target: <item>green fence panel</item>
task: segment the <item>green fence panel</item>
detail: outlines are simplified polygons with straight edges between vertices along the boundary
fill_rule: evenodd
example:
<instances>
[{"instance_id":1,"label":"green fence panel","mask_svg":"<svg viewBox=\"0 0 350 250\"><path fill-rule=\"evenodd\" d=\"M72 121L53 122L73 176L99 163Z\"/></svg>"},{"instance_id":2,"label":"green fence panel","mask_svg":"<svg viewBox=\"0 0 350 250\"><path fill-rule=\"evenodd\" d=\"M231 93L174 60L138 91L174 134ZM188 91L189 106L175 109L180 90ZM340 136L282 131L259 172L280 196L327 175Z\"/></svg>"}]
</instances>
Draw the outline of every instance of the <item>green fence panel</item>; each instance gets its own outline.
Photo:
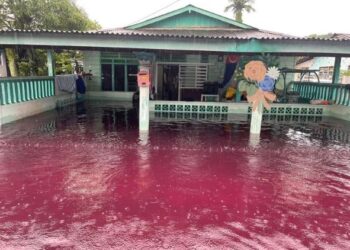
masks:
<instances>
[{"instance_id":1,"label":"green fence panel","mask_svg":"<svg viewBox=\"0 0 350 250\"><path fill-rule=\"evenodd\" d=\"M56 95L55 94L55 89L54 78L50 77L46 78L45 76L40 78L0 78L0 105L6 105L16 103L25 102L27 101L40 99Z\"/></svg>"},{"instance_id":2,"label":"green fence panel","mask_svg":"<svg viewBox=\"0 0 350 250\"><path fill-rule=\"evenodd\" d=\"M315 99L328 100L332 101L336 104L341 105L350 106L350 85L346 84L319 83L309 82L292 82L292 90L298 92L301 97L311 99Z\"/></svg>"}]
</instances>

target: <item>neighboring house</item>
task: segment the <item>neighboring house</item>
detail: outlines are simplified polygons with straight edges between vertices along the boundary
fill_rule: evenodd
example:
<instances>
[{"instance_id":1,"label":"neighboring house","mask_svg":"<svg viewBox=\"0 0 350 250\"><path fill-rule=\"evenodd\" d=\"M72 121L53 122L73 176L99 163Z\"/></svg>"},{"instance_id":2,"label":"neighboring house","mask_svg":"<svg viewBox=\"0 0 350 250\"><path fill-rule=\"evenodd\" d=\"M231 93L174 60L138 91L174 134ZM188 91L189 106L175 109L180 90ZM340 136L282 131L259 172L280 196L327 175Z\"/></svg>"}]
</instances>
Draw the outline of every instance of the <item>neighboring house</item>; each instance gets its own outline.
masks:
<instances>
[{"instance_id":1,"label":"neighboring house","mask_svg":"<svg viewBox=\"0 0 350 250\"><path fill-rule=\"evenodd\" d=\"M296 66L297 69L301 69L318 70L318 73L320 81L328 83L332 82L332 79L334 71L335 57L302 57L297 61ZM323 39L327 39L331 40L334 39L339 40L350 39L350 34L340 34L336 33L322 36ZM341 72L349 71L350 63L350 58L342 58L341 65ZM340 83L346 84L350 84L350 77L342 74L340 76ZM315 75L312 74L304 76L303 81L307 81L316 82L317 78ZM300 74L295 74L295 80L300 80Z\"/></svg>"},{"instance_id":2,"label":"neighboring house","mask_svg":"<svg viewBox=\"0 0 350 250\"><path fill-rule=\"evenodd\" d=\"M229 53L211 52L215 49L208 46L207 51L194 52L183 42L189 39L194 39L191 46L195 47L198 42L209 39L216 39L218 44L233 39L240 41L248 41L252 39L293 39L294 37L279 33L261 30L199 8L191 5L171 12L124 28L109 29L102 31L117 35L133 36L148 45L155 38L160 40L173 39L177 42L171 50L158 50L149 51L154 55L153 80L154 90L158 99L167 100L199 100L204 82L222 82L224 75L226 58ZM136 48L132 50L104 51L84 51L84 70L94 75L87 82L89 91L105 91L129 93L137 90L136 74L138 70L138 60L133 52L140 51ZM280 57L280 67L295 68L295 56ZM233 41L231 46L236 46Z\"/></svg>"},{"instance_id":3,"label":"neighboring house","mask_svg":"<svg viewBox=\"0 0 350 250\"><path fill-rule=\"evenodd\" d=\"M0 50L0 77L6 77L8 76L7 71L6 60L5 56L5 52L2 50Z\"/></svg>"},{"instance_id":4,"label":"neighboring house","mask_svg":"<svg viewBox=\"0 0 350 250\"><path fill-rule=\"evenodd\" d=\"M333 57L303 57L297 61L296 68L299 69L303 69L318 70L318 75L321 82L329 83L333 81L332 80L334 70L335 58ZM350 63L350 58L342 58L341 65L341 72L349 71ZM314 74L304 76L303 81L307 81L316 82L317 78ZM350 78L342 74L341 73L340 79L340 83L346 84L350 84ZM295 80L300 80L300 74L296 74Z\"/></svg>"},{"instance_id":5,"label":"neighboring house","mask_svg":"<svg viewBox=\"0 0 350 250\"><path fill-rule=\"evenodd\" d=\"M334 57L304 57L298 60L295 68L297 69L314 70L319 70L318 75L321 82L331 82L333 74L335 59ZM308 74L303 77L303 81L308 81L315 82L317 81L317 77L313 74L308 75ZM295 76L295 80L300 80L300 74L296 74Z\"/></svg>"}]
</instances>

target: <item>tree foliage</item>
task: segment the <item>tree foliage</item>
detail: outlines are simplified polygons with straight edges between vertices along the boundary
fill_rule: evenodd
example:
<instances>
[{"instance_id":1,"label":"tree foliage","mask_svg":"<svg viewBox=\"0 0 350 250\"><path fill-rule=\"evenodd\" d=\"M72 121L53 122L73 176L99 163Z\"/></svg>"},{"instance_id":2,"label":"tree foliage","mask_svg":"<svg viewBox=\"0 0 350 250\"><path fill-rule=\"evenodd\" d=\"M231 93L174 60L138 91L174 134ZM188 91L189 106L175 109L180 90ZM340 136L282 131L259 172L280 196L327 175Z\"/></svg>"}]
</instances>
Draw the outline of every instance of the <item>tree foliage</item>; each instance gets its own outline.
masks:
<instances>
[{"instance_id":1,"label":"tree foliage","mask_svg":"<svg viewBox=\"0 0 350 250\"><path fill-rule=\"evenodd\" d=\"M232 11L233 11L234 19L239 22L243 22L243 12L245 11L249 13L255 10L252 5L253 3L254 5L254 0L227 0L229 1L229 5L225 8L225 12Z\"/></svg>"},{"instance_id":2,"label":"tree foliage","mask_svg":"<svg viewBox=\"0 0 350 250\"><path fill-rule=\"evenodd\" d=\"M95 30L100 28L97 22L90 20L84 10L78 7L73 0L0 0L0 29L14 29L33 30L37 29L58 30ZM23 48L6 48L6 54L10 71L12 76L22 75L38 75L45 74L46 55L44 50ZM61 62L61 67L69 67L65 65L71 61L66 59L66 64L62 62L67 56L67 50L63 55L56 53L56 59ZM70 54L75 55L75 52L70 52ZM57 71L64 71L61 68Z\"/></svg>"},{"instance_id":3,"label":"tree foliage","mask_svg":"<svg viewBox=\"0 0 350 250\"><path fill-rule=\"evenodd\" d=\"M84 10L80 8L71 0L0 0L0 28L19 29L36 29L71 30L86 30L97 29L101 27L95 22L90 20Z\"/></svg>"}]
</instances>

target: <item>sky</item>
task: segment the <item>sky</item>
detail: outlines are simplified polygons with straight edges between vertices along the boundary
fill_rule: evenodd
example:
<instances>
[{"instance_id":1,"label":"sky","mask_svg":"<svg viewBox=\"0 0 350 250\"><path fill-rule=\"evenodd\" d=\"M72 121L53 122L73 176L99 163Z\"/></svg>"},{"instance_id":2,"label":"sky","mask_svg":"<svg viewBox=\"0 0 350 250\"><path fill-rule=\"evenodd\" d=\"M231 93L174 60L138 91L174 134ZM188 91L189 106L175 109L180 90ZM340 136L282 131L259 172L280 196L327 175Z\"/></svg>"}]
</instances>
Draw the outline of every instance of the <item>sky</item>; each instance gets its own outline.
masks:
<instances>
[{"instance_id":1,"label":"sky","mask_svg":"<svg viewBox=\"0 0 350 250\"><path fill-rule=\"evenodd\" d=\"M347 19L350 13L350 0L333 0L329 1L323 0L255 0L254 8L257 12L248 13L244 13L243 18L244 23L255 27L261 29L284 33L299 36L306 36L312 34L343 33L350 33L350 26ZM150 0L146 1L136 0L75 0L77 4L85 10L91 19L95 20L104 28L112 28L123 27L137 22L148 17L153 17L185 6L190 4L230 18L234 15L231 13L225 13L224 9L229 0ZM169 8L163 8L170 5Z\"/></svg>"}]
</instances>

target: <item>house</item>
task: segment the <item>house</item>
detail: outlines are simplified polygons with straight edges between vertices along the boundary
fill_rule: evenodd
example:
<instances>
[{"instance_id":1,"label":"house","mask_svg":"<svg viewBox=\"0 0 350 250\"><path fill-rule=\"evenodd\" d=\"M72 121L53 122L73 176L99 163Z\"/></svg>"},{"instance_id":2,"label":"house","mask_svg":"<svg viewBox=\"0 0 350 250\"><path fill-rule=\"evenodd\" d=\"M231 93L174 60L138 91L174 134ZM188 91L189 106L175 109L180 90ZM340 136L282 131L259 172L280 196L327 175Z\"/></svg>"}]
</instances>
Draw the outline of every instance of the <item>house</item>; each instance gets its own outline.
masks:
<instances>
[{"instance_id":1,"label":"house","mask_svg":"<svg viewBox=\"0 0 350 250\"><path fill-rule=\"evenodd\" d=\"M317 70L320 82L331 83L333 79L335 61L335 57L320 57L306 56L298 59L295 68L298 69ZM341 69L339 83L346 84L350 84L349 70L350 66L350 58L344 57L340 63L340 71ZM350 34L345 34L335 33L333 34L329 34L321 37L324 39L333 40L331 39L339 40L346 39L350 39ZM310 74L305 76L303 80L315 82L318 80L315 75ZM295 79L296 81L300 80L300 74L296 74Z\"/></svg>"},{"instance_id":2,"label":"house","mask_svg":"<svg viewBox=\"0 0 350 250\"><path fill-rule=\"evenodd\" d=\"M237 40L244 41L258 39L272 40L277 39L293 39L294 37L279 33L262 30L256 28L190 5L160 16L123 28L110 29L101 31L120 35L133 36L137 39L143 39L146 44L150 38L155 38L160 41L170 38L175 42L171 49L160 49L148 51L154 56L153 79L154 91L158 100L199 100L205 82L223 83L227 55L233 54L219 51L192 51L183 40L191 40L191 44L196 48L196 44L206 39L214 40L218 45L223 41ZM138 61L135 53L137 48L130 50L100 51L84 51L84 58L85 71L91 72L94 76L88 83L89 91L99 91L118 92L127 95L137 90L136 75L138 68ZM295 64L295 57L280 57L280 66L293 68ZM232 41L231 47L236 46Z\"/></svg>"},{"instance_id":3,"label":"house","mask_svg":"<svg viewBox=\"0 0 350 250\"><path fill-rule=\"evenodd\" d=\"M53 51L63 49L80 50L84 56L83 63L85 72L88 73L86 99L125 101L131 102L133 94L137 89L136 76L141 58L147 56L151 64L151 79L155 100L150 102L150 111L161 112L196 113L247 114L251 111L248 103L206 102L199 102L205 84L210 82L221 85L232 82L235 76L225 74L231 59L239 55L249 59L255 56L267 55L278 58L280 68L287 68L277 84L284 83L284 97L288 86L305 99L331 100L338 105L350 106L348 86L336 84L322 84L293 82L294 77L293 72L298 58L307 56L314 57L335 57L332 83L339 82L341 59L350 56L350 37L344 36L337 38L302 38L259 29L193 6L189 5L172 12L123 28L96 31L24 30L8 29L0 30L0 48L28 47L47 50L48 76L43 78L34 76L10 79L0 79L0 99L2 110L2 118L0 122L8 122L55 108L55 107L75 103L75 95L60 92L54 78ZM303 114L322 115L324 109L285 103L276 103L270 112L275 115ZM337 117L348 119L348 114L341 111L337 113ZM286 98L280 98L284 102Z\"/></svg>"},{"instance_id":4,"label":"house","mask_svg":"<svg viewBox=\"0 0 350 250\"><path fill-rule=\"evenodd\" d=\"M303 57L297 61L295 68L300 69L317 70L320 82L331 83L333 78L334 71L335 57ZM341 70L339 83L346 84L350 84L350 80L348 76L349 72L350 64L350 58L342 58L341 63L340 70ZM319 80L314 76L316 75L306 75L302 80L308 81L315 82ZM295 76L295 80L300 80L300 74Z\"/></svg>"}]
</instances>

